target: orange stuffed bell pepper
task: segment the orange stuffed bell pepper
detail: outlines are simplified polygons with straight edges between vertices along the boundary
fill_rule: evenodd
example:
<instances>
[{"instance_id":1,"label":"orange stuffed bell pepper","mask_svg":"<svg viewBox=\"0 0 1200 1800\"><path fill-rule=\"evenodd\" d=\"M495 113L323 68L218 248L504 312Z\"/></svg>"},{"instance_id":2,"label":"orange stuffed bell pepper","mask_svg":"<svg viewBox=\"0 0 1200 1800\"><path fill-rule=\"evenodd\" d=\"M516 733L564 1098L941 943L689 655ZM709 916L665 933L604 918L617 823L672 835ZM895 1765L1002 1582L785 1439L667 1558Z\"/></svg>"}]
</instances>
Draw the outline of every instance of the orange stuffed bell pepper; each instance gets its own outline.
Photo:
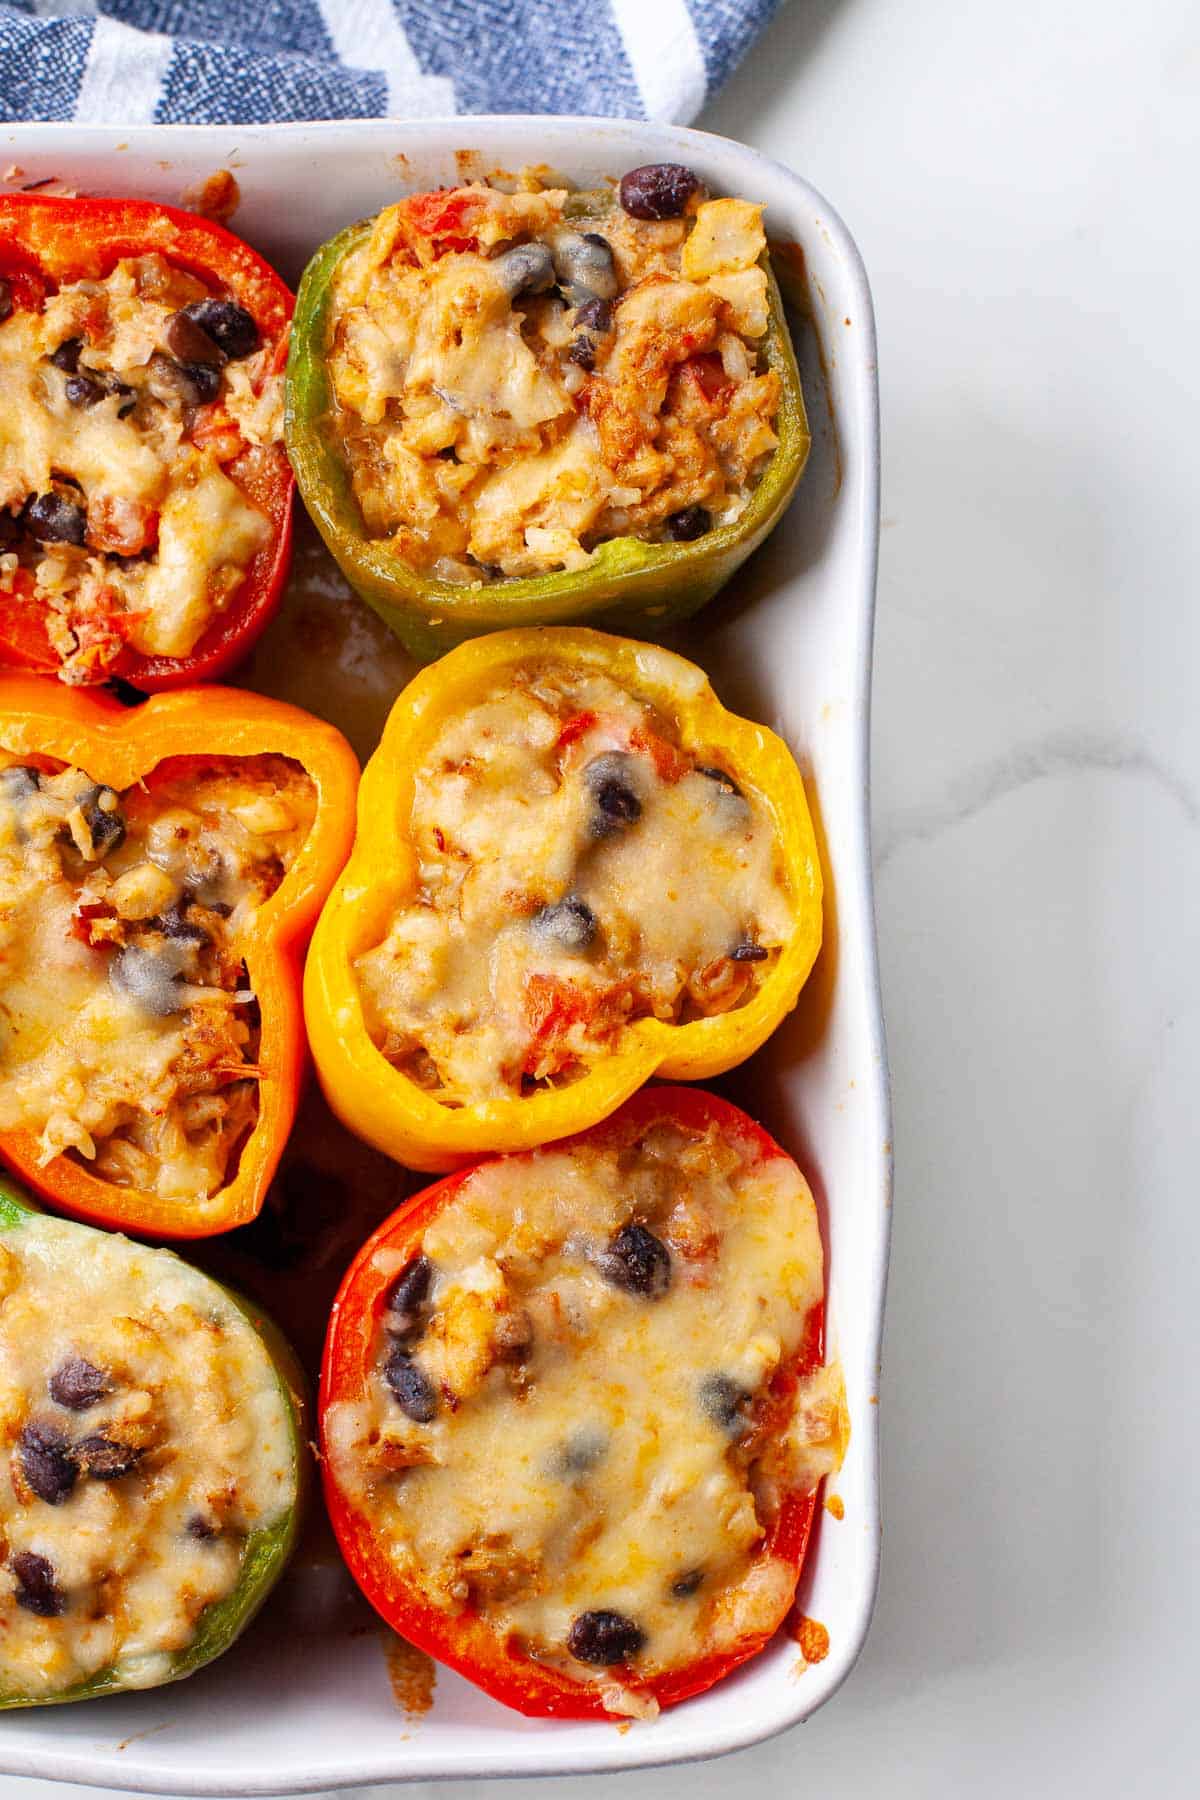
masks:
<instances>
[{"instance_id":1,"label":"orange stuffed bell pepper","mask_svg":"<svg viewBox=\"0 0 1200 1800\"><path fill-rule=\"evenodd\" d=\"M312 923L350 847L357 768L353 753L336 729L288 704L224 688L181 690L127 710L107 697L16 674L0 684L0 1158L52 1205L85 1221L172 1238L204 1237L256 1216L294 1118L304 1061L299 964Z\"/></svg>"},{"instance_id":2,"label":"orange stuffed bell pepper","mask_svg":"<svg viewBox=\"0 0 1200 1800\"><path fill-rule=\"evenodd\" d=\"M523 1149L565 1136L604 1118L649 1078L705 1079L736 1065L758 1048L794 1004L821 944L821 871L801 775L786 745L770 731L725 710L696 666L659 648L581 628L545 628L495 634L460 647L418 676L400 696L363 778L354 853L319 922L305 976L306 1021L317 1067L332 1107L353 1130L399 1161L419 1169L446 1170L484 1152Z\"/></svg>"},{"instance_id":3,"label":"orange stuffed bell pepper","mask_svg":"<svg viewBox=\"0 0 1200 1800\"><path fill-rule=\"evenodd\" d=\"M797 1165L757 1124L729 1103L700 1089L651 1085L592 1131L531 1153L489 1159L430 1186L377 1228L348 1270L332 1312L321 1383L322 1463L329 1513L350 1569L369 1600L396 1631L525 1715L566 1718L644 1717L706 1689L762 1649L785 1618L798 1583L820 1479L838 1466L848 1430L839 1370L823 1365L823 1257L814 1199Z\"/></svg>"},{"instance_id":4,"label":"orange stuffed bell pepper","mask_svg":"<svg viewBox=\"0 0 1200 1800\"><path fill-rule=\"evenodd\" d=\"M0 664L59 675L73 686L119 677L148 692L218 677L248 653L278 605L289 562L294 481L282 440L282 380L294 297L276 272L241 240L207 219L143 200L0 193L0 554Z\"/></svg>"}]
</instances>

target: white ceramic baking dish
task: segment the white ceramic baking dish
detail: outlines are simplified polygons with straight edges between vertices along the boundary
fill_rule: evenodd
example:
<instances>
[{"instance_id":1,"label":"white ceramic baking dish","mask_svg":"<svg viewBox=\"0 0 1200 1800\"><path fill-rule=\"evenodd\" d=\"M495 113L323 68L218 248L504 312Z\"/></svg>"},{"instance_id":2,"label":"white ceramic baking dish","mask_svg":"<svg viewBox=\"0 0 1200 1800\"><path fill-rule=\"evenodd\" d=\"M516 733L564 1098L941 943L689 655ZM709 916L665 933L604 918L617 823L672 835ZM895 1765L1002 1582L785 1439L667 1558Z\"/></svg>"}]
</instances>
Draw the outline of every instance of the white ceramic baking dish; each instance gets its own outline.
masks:
<instances>
[{"instance_id":1,"label":"white ceramic baking dish","mask_svg":"<svg viewBox=\"0 0 1200 1800\"><path fill-rule=\"evenodd\" d=\"M54 175L84 192L140 195L171 202L220 167L234 170L243 198L233 225L294 280L311 252L339 227L412 189L454 182L467 173L545 163L587 183L647 161L675 160L694 166L715 191L766 201L770 237L802 248L804 273L794 279L795 325L814 439L808 470L788 516L726 594L675 641L705 666L723 700L784 734L810 776L829 879L825 948L797 1012L753 1061L722 1084L801 1158L818 1196L828 1249L829 1345L844 1369L852 1432L846 1463L834 1484L845 1517L822 1510L801 1587L799 1609L828 1628L828 1656L807 1665L787 1633L730 1680L652 1723L621 1726L525 1721L440 1669L431 1709L407 1713L396 1699L378 1634L353 1600L342 1568L319 1546L291 1575L252 1632L218 1664L182 1684L137 1696L0 1716L0 1772L175 1794L252 1795L435 1777L538 1775L618 1769L707 1757L751 1744L811 1715L844 1681L865 1639L876 1587L879 1546L877 1379L889 1231L890 1169L888 1090L874 939L868 828L869 689L878 523L878 449L875 341L868 283L854 242L824 199L788 169L739 144L695 131L607 120L501 116L403 124L385 121L251 128L80 129L70 126L15 126L0 133L0 167L13 187ZM287 654L258 653L248 678L333 713L365 751L384 706L407 667L366 611L334 648L304 642L311 616L298 601L271 640ZM301 563L308 590L340 604L336 580L311 546Z\"/></svg>"}]
</instances>

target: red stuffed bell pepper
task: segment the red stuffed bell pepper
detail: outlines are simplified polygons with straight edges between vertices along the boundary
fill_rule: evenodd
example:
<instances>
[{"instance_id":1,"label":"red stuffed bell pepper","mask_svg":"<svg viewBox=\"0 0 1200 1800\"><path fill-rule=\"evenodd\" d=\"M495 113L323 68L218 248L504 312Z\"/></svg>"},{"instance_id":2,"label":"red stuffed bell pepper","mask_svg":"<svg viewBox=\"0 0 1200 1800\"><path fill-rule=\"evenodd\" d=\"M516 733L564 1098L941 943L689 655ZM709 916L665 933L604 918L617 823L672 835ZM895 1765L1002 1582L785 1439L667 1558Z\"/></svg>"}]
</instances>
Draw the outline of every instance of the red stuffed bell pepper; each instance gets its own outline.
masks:
<instances>
[{"instance_id":1,"label":"red stuffed bell pepper","mask_svg":"<svg viewBox=\"0 0 1200 1800\"><path fill-rule=\"evenodd\" d=\"M348 1564L367 1597L395 1630L525 1715L568 1718L645 1717L706 1689L761 1649L782 1623L794 1597L821 1477L838 1465L846 1429L837 1368L823 1367L823 1255L813 1198L795 1162L741 1111L701 1089L647 1087L604 1123L557 1145L487 1160L435 1183L382 1224L353 1262L334 1305L322 1376L323 1463L330 1514Z\"/></svg>"},{"instance_id":2,"label":"red stuffed bell pepper","mask_svg":"<svg viewBox=\"0 0 1200 1800\"><path fill-rule=\"evenodd\" d=\"M56 674L74 686L119 677L148 692L219 676L246 654L277 606L289 562L293 479L282 441L282 375L294 297L278 275L250 248L215 223L175 209L137 200L77 198L20 193L0 196L0 664Z\"/></svg>"}]
</instances>

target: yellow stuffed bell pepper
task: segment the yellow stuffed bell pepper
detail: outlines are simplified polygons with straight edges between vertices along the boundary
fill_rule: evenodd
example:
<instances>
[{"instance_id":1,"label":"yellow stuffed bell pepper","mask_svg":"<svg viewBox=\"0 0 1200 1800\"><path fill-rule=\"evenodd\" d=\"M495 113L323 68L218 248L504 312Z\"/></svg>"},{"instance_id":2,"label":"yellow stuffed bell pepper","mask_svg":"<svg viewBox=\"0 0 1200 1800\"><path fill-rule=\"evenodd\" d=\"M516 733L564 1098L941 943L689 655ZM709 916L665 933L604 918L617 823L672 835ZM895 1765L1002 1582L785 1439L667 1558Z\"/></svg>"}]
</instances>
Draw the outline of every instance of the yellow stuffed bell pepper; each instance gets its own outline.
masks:
<instances>
[{"instance_id":1,"label":"yellow stuffed bell pepper","mask_svg":"<svg viewBox=\"0 0 1200 1800\"><path fill-rule=\"evenodd\" d=\"M361 782L355 850L319 921L307 965L304 1008L312 1050L330 1104L350 1128L401 1163L428 1171L448 1170L484 1152L522 1150L570 1135L606 1117L651 1077L701 1081L733 1067L759 1047L794 1005L821 945L823 881L801 773L780 737L725 710L697 666L660 648L582 628L535 628L494 634L463 645L420 674L399 697Z\"/></svg>"}]
</instances>

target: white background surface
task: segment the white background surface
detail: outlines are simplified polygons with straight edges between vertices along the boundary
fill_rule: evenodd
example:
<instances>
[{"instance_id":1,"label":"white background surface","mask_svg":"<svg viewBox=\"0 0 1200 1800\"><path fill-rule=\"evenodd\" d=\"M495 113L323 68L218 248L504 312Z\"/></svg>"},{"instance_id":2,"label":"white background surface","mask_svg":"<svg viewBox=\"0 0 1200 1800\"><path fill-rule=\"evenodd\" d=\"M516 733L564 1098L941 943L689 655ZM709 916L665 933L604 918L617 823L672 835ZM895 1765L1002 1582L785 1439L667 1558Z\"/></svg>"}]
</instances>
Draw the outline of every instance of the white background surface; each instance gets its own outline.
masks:
<instances>
[{"instance_id":1,"label":"white background surface","mask_svg":"<svg viewBox=\"0 0 1200 1800\"><path fill-rule=\"evenodd\" d=\"M1193 1796L1197 1790L1197 1316L1200 1017L1200 770L1197 480L1200 13L1186 0L1068 0L1000 6L985 0L795 0L703 123L777 155L826 191L856 234L873 280L880 332L885 471L876 689L875 801L881 937L896 1104L896 1217L884 1384L885 1544L879 1611L863 1660L842 1693L807 1726L753 1752L688 1771L541 1784L536 1800L575 1800L619 1788L620 1800L805 1794L869 1797ZM61 1800L85 1790L0 1782L2 1800ZM439 1800L506 1800L512 1790L493 1784L440 1788Z\"/></svg>"}]
</instances>

